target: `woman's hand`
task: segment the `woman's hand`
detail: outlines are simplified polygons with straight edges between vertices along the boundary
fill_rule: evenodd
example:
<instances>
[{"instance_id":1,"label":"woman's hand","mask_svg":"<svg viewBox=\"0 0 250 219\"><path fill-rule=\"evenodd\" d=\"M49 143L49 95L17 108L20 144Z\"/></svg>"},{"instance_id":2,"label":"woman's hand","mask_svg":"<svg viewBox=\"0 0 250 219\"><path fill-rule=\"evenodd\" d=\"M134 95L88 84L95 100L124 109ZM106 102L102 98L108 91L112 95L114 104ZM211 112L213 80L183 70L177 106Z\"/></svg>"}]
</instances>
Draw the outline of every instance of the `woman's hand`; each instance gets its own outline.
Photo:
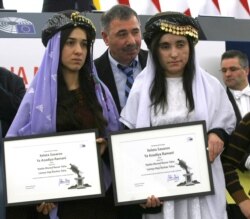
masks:
<instances>
[{"instance_id":1,"label":"woman's hand","mask_svg":"<svg viewBox=\"0 0 250 219\"><path fill-rule=\"evenodd\" d=\"M164 203L159 200L159 199L152 195L150 198L149 196L145 204L141 204L140 206L145 209L146 208L158 207L162 205Z\"/></svg>"},{"instance_id":2,"label":"woman's hand","mask_svg":"<svg viewBox=\"0 0 250 219\"><path fill-rule=\"evenodd\" d=\"M218 155L223 151L224 147L224 143L215 133L211 133L209 134L208 135L208 146L209 156L210 162L213 162Z\"/></svg>"},{"instance_id":3,"label":"woman's hand","mask_svg":"<svg viewBox=\"0 0 250 219\"><path fill-rule=\"evenodd\" d=\"M102 155L107 147L107 143L106 139L102 138L98 138L97 140L96 138L96 141L100 148L100 151L101 155Z\"/></svg>"},{"instance_id":4,"label":"woman's hand","mask_svg":"<svg viewBox=\"0 0 250 219\"><path fill-rule=\"evenodd\" d=\"M36 208L38 212L43 214L45 215L49 214L51 210L55 208L57 206L53 203L46 203L44 202L42 203L36 207Z\"/></svg>"}]
</instances>

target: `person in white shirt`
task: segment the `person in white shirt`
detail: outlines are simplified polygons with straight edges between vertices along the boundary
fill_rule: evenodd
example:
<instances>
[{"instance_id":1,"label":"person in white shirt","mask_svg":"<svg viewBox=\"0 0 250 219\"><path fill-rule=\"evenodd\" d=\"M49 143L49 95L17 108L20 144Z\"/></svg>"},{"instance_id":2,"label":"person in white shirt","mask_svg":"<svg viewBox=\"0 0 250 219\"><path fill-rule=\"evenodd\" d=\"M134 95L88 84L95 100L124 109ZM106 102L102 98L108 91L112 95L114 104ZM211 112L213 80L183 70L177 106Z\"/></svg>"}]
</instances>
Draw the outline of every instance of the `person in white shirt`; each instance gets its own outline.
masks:
<instances>
[{"instance_id":1,"label":"person in white shirt","mask_svg":"<svg viewBox=\"0 0 250 219\"><path fill-rule=\"evenodd\" d=\"M249 73L249 61L247 55L241 51L237 50L227 50L222 54L221 59L221 70L224 82L226 86L228 96L233 106L237 120L237 126L241 120L250 110L250 88L248 79ZM244 207L241 207L242 203L238 201L232 196L238 206L234 204L228 204L228 213L229 219L234 218L241 219L245 218L246 213L244 213ZM250 157L249 153L245 155L243 159L240 161L241 165L240 169L245 170L247 169L250 170ZM239 179L243 187L245 187L243 182L249 181L250 179L248 174L239 172L238 171ZM226 178L226 183L229 187L231 182L227 177L229 177L225 174ZM224 171L227 172L227 168L225 163L224 167ZM232 193L228 190L230 195Z\"/></svg>"},{"instance_id":2,"label":"person in white shirt","mask_svg":"<svg viewBox=\"0 0 250 219\"><path fill-rule=\"evenodd\" d=\"M221 59L221 70L224 82L227 87L227 91L229 95L229 99L232 96L234 101L231 103L238 109L236 113L238 123L250 110L250 88L248 80L249 70L249 63L248 58L246 54L238 50L228 50L222 54Z\"/></svg>"},{"instance_id":3,"label":"person in white shirt","mask_svg":"<svg viewBox=\"0 0 250 219\"><path fill-rule=\"evenodd\" d=\"M222 54L221 59L221 71L223 76L223 80L227 88L227 93L230 100L233 106L236 115L237 121L237 125L243 117L250 111L250 87L248 79L249 71L249 65L248 56L244 53L238 50L228 50ZM250 156L247 156L244 164L245 168L250 169L250 163L249 165Z\"/></svg>"}]
</instances>

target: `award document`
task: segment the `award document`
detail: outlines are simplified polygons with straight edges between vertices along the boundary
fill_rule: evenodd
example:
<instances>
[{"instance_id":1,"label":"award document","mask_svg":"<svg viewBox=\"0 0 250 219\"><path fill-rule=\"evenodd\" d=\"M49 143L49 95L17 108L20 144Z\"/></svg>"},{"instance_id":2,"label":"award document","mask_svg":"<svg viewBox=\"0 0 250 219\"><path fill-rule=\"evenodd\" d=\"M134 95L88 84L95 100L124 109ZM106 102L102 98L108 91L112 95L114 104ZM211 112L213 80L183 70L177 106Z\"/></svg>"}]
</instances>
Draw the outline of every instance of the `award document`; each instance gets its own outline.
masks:
<instances>
[{"instance_id":1,"label":"award document","mask_svg":"<svg viewBox=\"0 0 250 219\"><path fill-rule=\"evenodd\" d=\"M178 198L185 198L185 197L206 195L214 193L214 189L211 174L211 167L208 160L207 141L207 136L206 132L205 121L199 121L158 127L145 128L115 132L110 135L109 144L115 200L115 205L121 205L134 203L144 203L149 196L154 195L162 200L172 200Z\"/></svg>"},{"instance_id":2,"label":"award document","mask_svg":"<svg viewBox=\"0 0 250 219\"><path fill-rule=\"evenodd\" d=\"M5 180L6 190L6 203L8 206L15 205L38 203L45 201L53 202L61 200L104 196L103 184L101 180L100 161L99 151L96 142L96 130L88 130L83 132L58 133L51 135L43 135L9 138L3 139L4 151Z\"/></svg>"}]
</instances>

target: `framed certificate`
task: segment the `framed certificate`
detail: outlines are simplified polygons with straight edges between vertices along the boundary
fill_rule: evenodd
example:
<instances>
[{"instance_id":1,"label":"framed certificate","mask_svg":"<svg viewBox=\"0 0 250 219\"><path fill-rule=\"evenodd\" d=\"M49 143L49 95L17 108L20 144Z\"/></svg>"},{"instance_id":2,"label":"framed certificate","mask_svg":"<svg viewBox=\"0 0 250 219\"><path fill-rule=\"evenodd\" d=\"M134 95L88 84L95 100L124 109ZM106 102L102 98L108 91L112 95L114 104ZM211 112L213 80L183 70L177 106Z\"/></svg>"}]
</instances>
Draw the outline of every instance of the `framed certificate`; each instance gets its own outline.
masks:
<instances>
[{"instance_id":1,"label":"framed certificate","mask_svg":"<svg viewBox=\"0 0 250 219\"><path fill-rule=\"evenodd\" d=\"M156 127L127 130L112 133L109 138L109 147L111 162L115 202L116 205L122 205L136 203L144 203L149 196L154 195L162 200L171 200L185 197L206 195L214 193L214 189L211 174L211 167L208 160L207 141L207 137L205 121L200 121Z\"/></svg>"},{"instance_id":2,"label":"framed certificate","mask_svg":"<svg viewBox=\"0 0 250 219\"><path fill-rule=\"evenodd\" d=\"M102 179L100 158L99 154L99 150L96 143L97 130L89 130L82 132L78 132L56 133L52 135L42 135L22 137L7 138L3 139L5 177L6 197L6 202L8 206L15 205L20 205L36 203L40 203L43 201L51 202L69 199L78 199L103 196L104 192Z\"/></svg>"}]
</instances>

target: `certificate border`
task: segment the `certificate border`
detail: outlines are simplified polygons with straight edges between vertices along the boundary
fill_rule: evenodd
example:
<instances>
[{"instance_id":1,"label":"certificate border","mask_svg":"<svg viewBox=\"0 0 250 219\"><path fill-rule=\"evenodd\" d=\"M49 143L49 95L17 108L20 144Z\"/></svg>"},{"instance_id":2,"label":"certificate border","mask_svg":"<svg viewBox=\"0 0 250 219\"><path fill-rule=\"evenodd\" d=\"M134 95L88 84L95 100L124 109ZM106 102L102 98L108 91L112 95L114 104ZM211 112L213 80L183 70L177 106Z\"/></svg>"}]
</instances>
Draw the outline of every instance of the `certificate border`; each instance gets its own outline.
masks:
<instances>
[{"instance_id":1,"label":"certificate border","mask_svg":"<svg viewBox=\"0 0 250 219\"><path fill-rule=\"evenodd\" d=\"M109 135L109 146L108 144L109 149L111 169L111 172L113 184L113 188L115 205L118 206L132 204L141 204L146 202L148 196L153 195L149 191L145 199L138 199L123 201L119 201L118 199L118 195L116 177L114 158L114 153L115 147L112 141L112 140L113 135L115 137L125 135L129 136L132 133L136 133L145 132L145 136L148 136L147 132L163 129L173 129L181 127L189 126L190 128L193 126L200 126L200 128L203 134L204 144L204 151L206 159L205 163L206 161L208 180L209 178L209 185L210 189L206 191L181 195L177 195L167 196L157 197L161 200L171 200L185 198L190 197L194 197L206 195L210 195L214 194L214 187L212 175L211 165L209 161L209 157L207 148L208 146L208 142L206 126L206 122L203 120L199 121L188 122L175 124L173 124L154 127L150 127L125 130L113 132Z\"/></svg>"},{"instance_id":2,"label":"certificate border","mask_svg":"<svg viewBox=\"0 0 250 219\"><path fill-rule=\"evenodd\" d=\"M97 164L99 171L99 173L100 193L75 196L74 197L68 196L61 198L56 197L52 199L36 200L24 201L18 202L8 203L8 199L6 171L6 157L5 142L12 141L16 141L28 139L36 139L44 138L48 137L55 138L62 136L71 136L80 134L84 134L93 133L95 136L95 140L98 135L98 130L96 129L89 129L85 130L75 131L60 132L44 134L31 135L27 136L21 136L2 138L2 146L3 168L4 178L3 183L4 193L5 205L8 206L16 206L23 205L38 204L44 202L54 202L65 201L83 199L102 197L106 196L105 195L105 188L103 178L102 167L101 160L100 149L96 143L97 160Z\"/></svg>"}]
</instances>

